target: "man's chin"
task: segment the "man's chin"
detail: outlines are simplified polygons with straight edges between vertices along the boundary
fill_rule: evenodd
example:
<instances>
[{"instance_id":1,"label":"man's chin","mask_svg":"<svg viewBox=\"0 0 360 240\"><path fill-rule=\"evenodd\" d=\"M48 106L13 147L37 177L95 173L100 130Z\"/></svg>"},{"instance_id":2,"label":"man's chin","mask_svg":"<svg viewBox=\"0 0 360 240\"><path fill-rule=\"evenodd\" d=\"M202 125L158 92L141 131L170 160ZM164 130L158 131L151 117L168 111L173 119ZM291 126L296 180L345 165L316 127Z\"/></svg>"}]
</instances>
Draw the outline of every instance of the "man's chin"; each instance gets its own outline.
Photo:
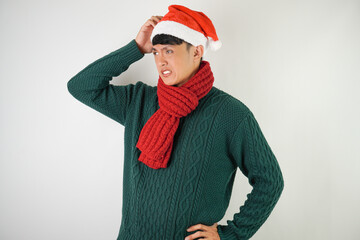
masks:
<instances>
[{"instance_id":1,"label":"man's chin","mask_svg":"<svg viewBox=\"0 0 360 240\"><path fill-rule=\"evenodd\" d=\"M172 82L174 81L170 81L164 80L166 81L163 80L164 83L169 86L175 86L176 88L177 84L175 83Z\"/></svg>"}]
</instances>

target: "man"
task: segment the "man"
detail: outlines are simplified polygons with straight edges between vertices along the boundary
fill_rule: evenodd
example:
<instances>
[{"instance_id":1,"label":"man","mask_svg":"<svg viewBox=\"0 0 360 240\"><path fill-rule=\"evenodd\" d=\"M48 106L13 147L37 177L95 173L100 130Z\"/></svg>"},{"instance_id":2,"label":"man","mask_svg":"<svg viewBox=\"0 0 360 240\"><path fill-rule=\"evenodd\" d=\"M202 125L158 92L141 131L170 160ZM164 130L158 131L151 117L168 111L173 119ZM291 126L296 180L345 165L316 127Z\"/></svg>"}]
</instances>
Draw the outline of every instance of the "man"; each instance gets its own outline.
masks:
<instances>
[{"instance_id":1,"label":"man","mask_svg":"<svg viewBox=\"0 0 360 240\"><path fill-rule=\"evenodd\" d=\"M282 174L279 165L254 116L248 107L238 99L213 86L214 79L209 62L201 60L208 50L217 50L221 45L210 19L204 14L179 5L171 5L165 17L153 16L142 26L136 38L123 47L95 61L70 79L67 86L70 93L80 101L125 126L125 147L124 158L122 219L118 239L188 240L202 238L211 240L250 239L269 216L280 196L284 186ZM157 87L150 86L140 81L124 86L116 86L108 83L112 78L127 70L130 65L149 53L153 54L159 75ZM223 217L229 204L237 166L248 179L253 189L238 213L234 214L234 219L227 221L228 225L217 225ZM145 73L139 72L139 79Z\"/></svg>"}]
</instances>

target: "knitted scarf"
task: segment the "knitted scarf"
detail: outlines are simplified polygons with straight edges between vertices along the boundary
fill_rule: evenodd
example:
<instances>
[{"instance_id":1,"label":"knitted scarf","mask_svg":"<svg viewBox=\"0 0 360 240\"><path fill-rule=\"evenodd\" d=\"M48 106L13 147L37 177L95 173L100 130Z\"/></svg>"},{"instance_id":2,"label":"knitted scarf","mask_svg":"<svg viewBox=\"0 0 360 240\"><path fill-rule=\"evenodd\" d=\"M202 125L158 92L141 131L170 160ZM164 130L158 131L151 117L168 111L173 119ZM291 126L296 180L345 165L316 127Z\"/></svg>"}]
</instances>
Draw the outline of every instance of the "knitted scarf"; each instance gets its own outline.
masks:
<instances>
[{"instance_id":1,"label":"knitted scarf","mask_svg":"<svg viewBox=\"0 0 360 240\"><path fill-rule=\"evenodd\" d=\"M209 62L205 61L202 61L198 70L193 77L180 87L168 85L164 83L160 76L159 77L157 87L157 95L160 108L150 117L142 129L140 133L136 147L141 150L141 153L138 160L142 162L153 169L166 168L170 157L173 145L173 139L179 125L180 118L186 116L196 108L200 99L204 97L211 89L213 85L214 79Z\"/></svg>"}]
</instances>

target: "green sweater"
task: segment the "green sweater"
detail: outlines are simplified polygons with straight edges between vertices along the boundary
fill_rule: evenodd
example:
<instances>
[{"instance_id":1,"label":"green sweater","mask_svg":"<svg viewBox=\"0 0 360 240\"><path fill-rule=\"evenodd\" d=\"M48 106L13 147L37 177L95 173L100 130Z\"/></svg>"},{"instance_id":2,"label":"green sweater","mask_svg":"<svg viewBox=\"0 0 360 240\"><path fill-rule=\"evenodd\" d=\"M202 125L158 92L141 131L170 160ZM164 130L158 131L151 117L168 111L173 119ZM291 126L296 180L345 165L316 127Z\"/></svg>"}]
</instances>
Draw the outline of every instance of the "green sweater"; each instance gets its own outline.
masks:
<instances>
[{"instance_id":1,"label":"green sweater","mask_svg":"<svg viewBox=\"0 0 360 240\"><path fill-rule=\"evenodd\" d=\"M71 95L83 103L124 126L124 153L122 217L118 240L133 240L137 239L152 240L182 240L193 232L186 232L187 227L200 223L208 226L220 221L228 208L237 166L248 179L249 184L253 187L246 200L232 220L228 220L226 225L218 225L218 232L221 240L249 239L267 219L281 195L284 185L280 167L253 114L244 103L214 86L206 96L200 99L197 108L188 115L180 119L180 123L174 138L173 150L167 168L159 169L152 169L138 160L140 152L136 145L140 132L146 122L158 108L157 86L150 86L140 81L123 86L116 86L108 82L128 69L131 64L144 57L134 39L126 45L91 63L68 81L67 86ZM139 81L142 74L147 74L139 71Z\"/></svg>"}]
</instances>

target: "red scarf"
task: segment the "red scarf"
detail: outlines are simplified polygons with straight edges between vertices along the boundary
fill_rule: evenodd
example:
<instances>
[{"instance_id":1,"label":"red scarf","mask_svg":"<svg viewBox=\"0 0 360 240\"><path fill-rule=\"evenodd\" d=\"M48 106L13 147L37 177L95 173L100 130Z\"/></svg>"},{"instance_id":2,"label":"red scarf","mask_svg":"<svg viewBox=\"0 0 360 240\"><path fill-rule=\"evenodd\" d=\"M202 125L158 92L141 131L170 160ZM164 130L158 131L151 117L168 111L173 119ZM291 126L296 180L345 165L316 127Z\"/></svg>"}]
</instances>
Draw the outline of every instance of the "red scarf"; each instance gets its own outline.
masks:
<instances>
[{"instance_id":1,"label":"red scarf","mask_svg":"<svg viewBox=\"0 0 360 240\"><path fill-rule=\"evenodd\" d=\"M158 100L160 108L150 117L142 129L140 133L136 147L140 149L141 153L138 160L142 162L153 169L166 168L170 157L173 145L173 139L179 125L180 118L186 116L196 108L200 99L204 97L211 89L213 85L214 79L209 62L205 61L201 61L199 69L193 77L189 79L186 83L179 87L166 85L159 75L157 90Z\"/></svg>"}]
</instances>

